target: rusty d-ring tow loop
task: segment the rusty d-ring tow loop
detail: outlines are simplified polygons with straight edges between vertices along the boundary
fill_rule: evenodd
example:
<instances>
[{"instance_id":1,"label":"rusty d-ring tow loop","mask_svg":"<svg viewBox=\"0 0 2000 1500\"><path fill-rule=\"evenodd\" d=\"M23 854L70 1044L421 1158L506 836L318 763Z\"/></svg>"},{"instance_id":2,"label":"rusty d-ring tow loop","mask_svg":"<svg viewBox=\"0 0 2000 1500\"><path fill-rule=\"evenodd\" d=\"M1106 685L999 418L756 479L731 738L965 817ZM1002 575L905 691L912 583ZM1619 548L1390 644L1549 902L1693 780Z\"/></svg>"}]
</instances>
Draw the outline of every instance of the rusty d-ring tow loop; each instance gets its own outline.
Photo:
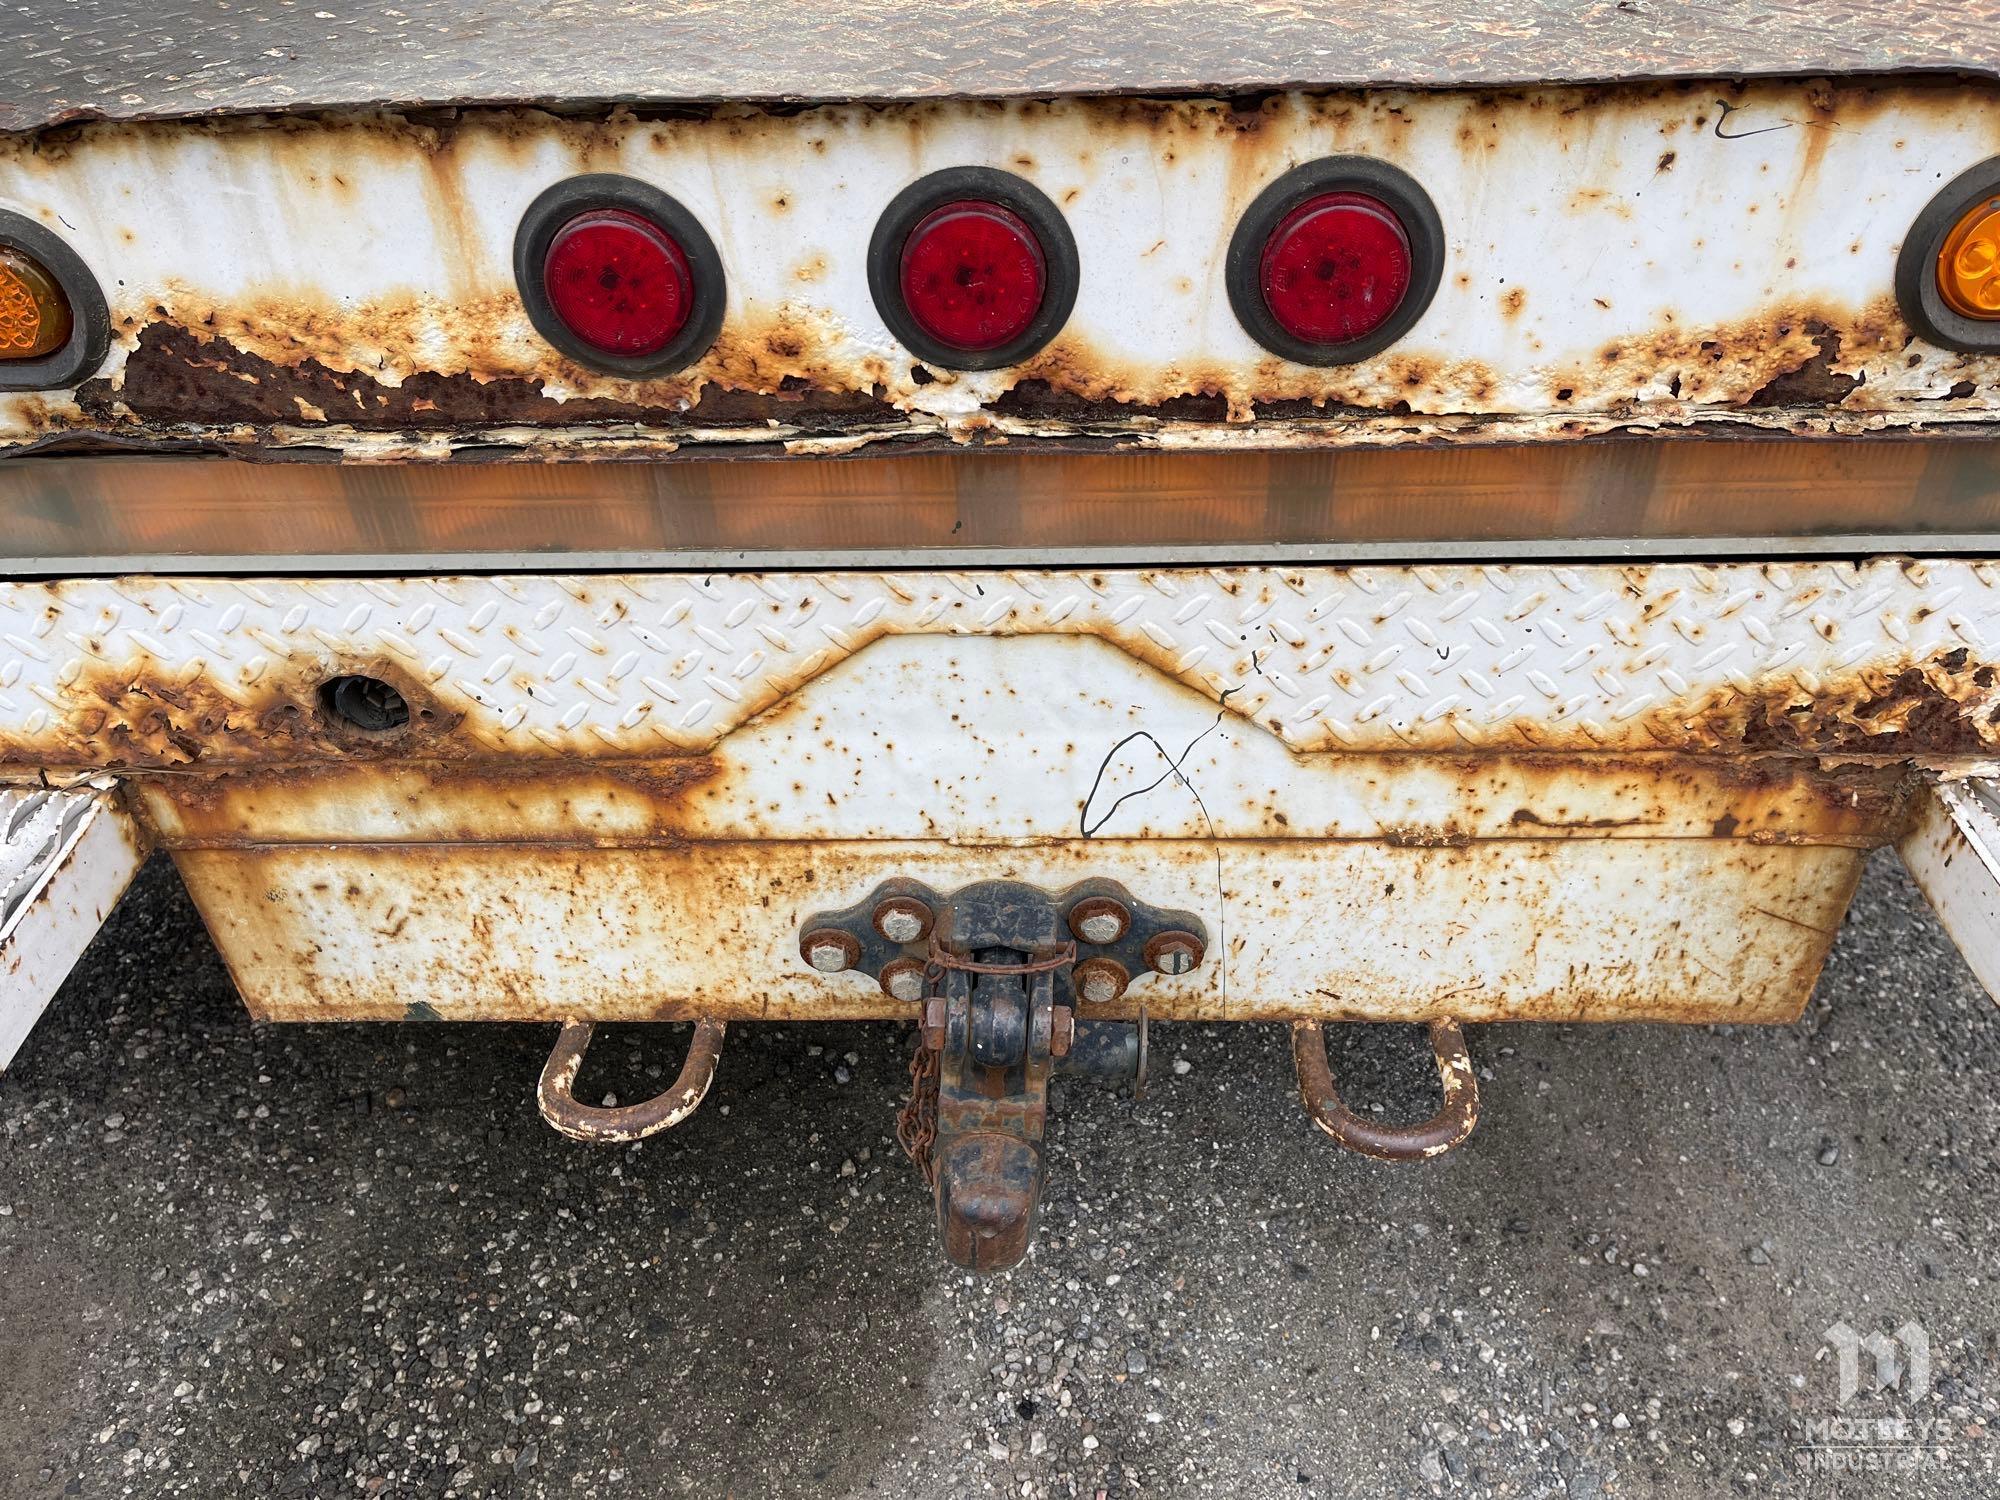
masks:
<instances>
[{"instance_id":1,"label":"rusty d-ring tow loop","mask_svg":"<svg viewBox=\"0 0 2000 1500\"><path fill-rule=\"evenodd\" d=\"M1313 1123L1344 1148L1382 1161L1401 1162L1433 1158L1465 1142L1477 1124L1479 1091L1459 1023L1450 1019L1429 1022L1429 1033L1439 1072L1444 1103L1432 1117L1418 1124L1402 1126L1381 1125L1355 1113L1341 1100L1331 1075L1322 1022L1312 1021L1293 1022L1293 1050L1301 1101Z\"/></svg>"},{"instance_id":2,"label":"rusty d-ring tow loop","mask_svg":"<svg viewBox=\"0 0 2000 1500\"><path fill-rule=\"evenodd\" d=\"M713 1080L726 1027L721 1020L704 1018L697 1021L687 1058L675 1082L665 1091L644 1103L614 1107L590 1107L577 1102L572 1091L592 1036L594 1025L586 1021L566 1021L540 1077L536 1096L541 1115L554 1130L573 1139L596 1144L621 1144L640 1140L680 1124L699 1107Z\"/></svg>"}]
</instances>

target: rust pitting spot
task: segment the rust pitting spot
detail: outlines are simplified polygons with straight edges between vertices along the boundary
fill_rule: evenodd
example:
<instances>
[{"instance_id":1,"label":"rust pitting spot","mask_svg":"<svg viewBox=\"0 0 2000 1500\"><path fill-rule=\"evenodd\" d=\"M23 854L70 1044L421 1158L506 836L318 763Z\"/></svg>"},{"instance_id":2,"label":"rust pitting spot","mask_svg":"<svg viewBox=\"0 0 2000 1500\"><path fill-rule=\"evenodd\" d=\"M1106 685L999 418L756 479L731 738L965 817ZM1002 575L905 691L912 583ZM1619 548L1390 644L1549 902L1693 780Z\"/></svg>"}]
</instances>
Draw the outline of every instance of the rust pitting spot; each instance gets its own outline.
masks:
<instances>
[{"instance_id":1,"label":"rust pitting spot","mask_svg":"<svg viewBox=\"0 0 2000 1500\"><path fill-rule=\"evenodd\" d=\"M1792 368L1779 372L1747 398L1743 404L1749 407L1816 405L1828 406L1841 404L1864 380L1865 376L1840 373L1831 368L1841 355L1842 339L1834 331L1816 323L1807 323L1806 332L1816 351Z\"/></svg>"},{"instance_id":2,"label":"rust pitting spot","mask_svg":"<svg viewBox=\"0 0 2000 1500\"><path fill-rule=\"evenodd\" d=\"M578 396L559 401L544 393L543 377L417 371L391 386L362 371L342 371L310 356L282 365L219 337L203 338L178 323L159 321L144 327L116 388L106 378L88 382L77 393L78 404L88 418L110 425L128 413L144 422L254 426L297 425L307 407L350 429L398 431L539 425L636 424L674 429L766 425L774 420L807 435L844 433L857 423L902 417L872 390L836 391L817 388L794 374L775 374L767 391L733 389L720 383L691 388L684 380L642 386L649 400ZM806 345L796 333L773 332L764 354L780 363L799 360Z\"/></svg>"},{"instance_id":3,"label":"rust pitting spot","mask_svg":"<svg viewBox=\"0 0 2000 1500\"><path fill-rule=\"evenodd\" d=\"M1516 825L1527 825L1554 829L1595 830L1624 827L1642 826L1647 820L1640 818L1565 819L1560 816L1545 818L1530 808L1522 807L1510 815L1509 822Z\"/></svg>"},{"instance_id":4,"label":"rust pitting spot","mask_svg":"<svg viewBox=\"0 0 2000 1500\"><path fill-rule=\"evenodd\" d=\"M1442 828L1402 827L1385 829L1381 835L1382 841L1389 846L1399 848L1468 848L1474 841L1469 833L1447 826Z\"/></svg>"},{"instance_id":5,"label":"rust pitting spot","mask_svg":"<svg viewBox=\"0 0 2000 1500\"><path fill-rule=\"evenodd\" d=\"M417 747L446 747L465 716L413 680L404 664L367 656L334 663L296 662L234 692L198 674L176 678L142 664L124 668L98 663L68 685L69 693L93 706L76 712L68 743L29 753L110 768L195 765L215 761L280 761L328 755L373 759L410 755ZM409 720L403 727L385 732L360 731L321 711L320 692L327 679L347 674L377 677L394 685L410 706ZM0 740L0 762L15 758L11 747Z\"/></svg>"}]
</instances>

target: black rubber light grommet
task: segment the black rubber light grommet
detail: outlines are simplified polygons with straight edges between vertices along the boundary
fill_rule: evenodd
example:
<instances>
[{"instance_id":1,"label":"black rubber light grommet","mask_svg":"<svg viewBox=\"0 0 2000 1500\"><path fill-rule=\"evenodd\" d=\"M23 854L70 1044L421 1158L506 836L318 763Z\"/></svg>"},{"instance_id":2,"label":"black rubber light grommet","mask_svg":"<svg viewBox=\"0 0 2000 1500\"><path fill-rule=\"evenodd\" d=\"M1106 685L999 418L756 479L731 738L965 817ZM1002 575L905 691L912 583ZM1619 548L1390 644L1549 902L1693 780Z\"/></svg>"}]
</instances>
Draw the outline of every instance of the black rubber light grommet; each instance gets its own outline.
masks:
<instances>
[{"instance_id":1,"label":"black rubber light grommet","mask_svg":"<svg viewBox=\"0 0 2000 1500\"><path fill-rule=\"evenodd\" d=\"M0 244L32 259L55 281L70 305L71 325L69 336L59 348L34 359L0 361L0 390L60 390L76 386L96 372L107 356L110 339L110 322L106 301L98 281L80 257L59 237L35 221L17 213L0 211Z\"/></svg>"},{"instance_id":2,"label":"black rubber light grommet","mask_svg":"<svg viewBox=\"0 0 2000 1500\"><path fill-rule=\"evenodd\" d=\"M1899 253L1895 276L1896 299L1906 322L1925 341L1955 351L1985 353L2000 351L2000 320L1983 320L1966 316L1946 304L1938 283L1938 258L1948 235L1966 214L1991 198L2000 207L2000 157L1990 158L1961 173L1935 195L1915 219Z\"/></svg>"},{"instance_id":3,"label":"black rubber light grommet","mask_svg":"<svg viewBox=\"0 0 2000 1500\"><path fill-rule=\"evenodd\" d=\"M724 321L726 274L714 243L697 218L673 197L645 182L614 174L591 174L561 181L542 192L524 213L515 235L513 258L517 287L532 323L545 340L578 363L609 374L641 379L675 372L694 362L713 345ZM550 244L563 228L581 215L600 210L617 210L638 216L672 237L687 260L692 304L680 331L662 347L639 357L618 356L577 336L556 312L543 281Z\"/></svg>"},{"instance_id":4,"label":"black rubber light grommet","mask_svg":"<svg viewBox=\"0 0 2000 1500\"><path fill-rule=\"evenodd\" d=\"M964 166L940 170L923 177L896 194L878 220L868 248L867 269L870 291L879 314L897 339L924 363L944 370L977 371L1005 368L1022 362L1046 346L1068 322L1080 285L1080 264L1074 237L1058 206L1037 188L1014 174L986 167ZM959 200L994 204L1023 220L1037 240L1043 257L1043 293L1040 308L1024 330L1010 341L992 349L975 350L948 345L931 336L916 320L903 300L901 258L912 231L934 211Z\"/></svg>"},{"instance_id":5,"label":"black rubber light grommet","mask_svg":"<svg viewBox=\"0 0 2000 1500\"><path fill-rule=\"evenodd\" d=\"M1441 220L1430 197L1411 175L1374 158L1348 156L1319 159L1292 169L1266 187L1243 214L1231 238L1224 267L1226 290L1239 323L1261 347L1295 363L1318 366L1342 365L1365 359L1400 340L1426 312L1442 279L1445 245ZM1317 342L1299 338L1279 323L1266 302L1262 285L1263 256L1271 237L1292 212L1320 196L1353 193L1374 200L1396 217L1409 244L1410 278L1400 303L1385 321L1362 336L1339 342Z\"/></svg>"}]
</instances>

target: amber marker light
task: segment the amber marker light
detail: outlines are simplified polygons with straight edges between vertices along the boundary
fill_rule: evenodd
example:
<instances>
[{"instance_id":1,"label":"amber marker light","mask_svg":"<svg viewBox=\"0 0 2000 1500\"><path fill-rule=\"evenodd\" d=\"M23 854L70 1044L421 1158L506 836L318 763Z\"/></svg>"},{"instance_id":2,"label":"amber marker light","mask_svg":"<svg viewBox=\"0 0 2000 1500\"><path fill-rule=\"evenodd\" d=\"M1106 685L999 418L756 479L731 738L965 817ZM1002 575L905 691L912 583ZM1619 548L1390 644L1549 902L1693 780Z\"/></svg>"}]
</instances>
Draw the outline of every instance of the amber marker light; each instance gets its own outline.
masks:
<instances>
[{"instance_id":1,"label":"amber marker light","mask_svg":"<svg viewBox=\"0 0 2000 1500\"><path fill-rule=\"evenodd\" d=\"M2000 353L2000 155L1963 170L1930 198L1912 223L1897 254L1894 285L1899 309L1915 336L1939 347L1970 353Z\"/></svg>"},{"instance_id":2,"label":"amber marker light","mask_svg":"<svg viewBox=\"0 0 2000 1500\"><path fill-rule=\"evenodd\" d=\"M0 360L14 361L46 357L63 347L69 340L74 321L69 301L58 281L39 262L17 250L0 245Z\"/></svg>"},{"instance_id":3,"label":"amber marker light","mask_svg":"<svg viewBox=\"0 0 2000 1500\"><path fill-rule=\"evenodd\" d=\"M2000 198L1988 198L1966 211L1948 232L1939 251L1937 263L1938 289L1946 304L1962 316L1984 320L2000 318Z\"/></svg>"}]
</instances>

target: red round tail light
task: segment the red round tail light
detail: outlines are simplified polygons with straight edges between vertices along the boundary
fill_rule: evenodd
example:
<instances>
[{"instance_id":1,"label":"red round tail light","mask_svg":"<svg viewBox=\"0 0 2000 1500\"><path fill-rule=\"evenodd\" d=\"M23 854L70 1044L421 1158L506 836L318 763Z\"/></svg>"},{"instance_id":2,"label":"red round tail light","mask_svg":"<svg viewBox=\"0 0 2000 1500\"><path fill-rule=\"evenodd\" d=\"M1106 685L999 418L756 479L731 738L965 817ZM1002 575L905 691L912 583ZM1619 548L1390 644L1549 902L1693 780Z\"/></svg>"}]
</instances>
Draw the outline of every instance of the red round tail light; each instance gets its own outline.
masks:
<instances>
[{"instance_id":1,"label":"red round tail light","mask_svg":"<svg viewBox=\"0 0 2000 1500\"><path fill-rule=\"evenodd\" d=\"M1260 267L1260 289L1273 317L1293 337L1316 344L1341 344L1368 336L1387 322L1401 304L1411 284L1410 239L1395 214L1382 202L1361 193L1337 192L1316 196L1288 212L1265 241Z\"/></svg>"},{"instance_id":2,"label":"red round tail light","mask_svg":"<svg viewBox=\"0 0 2000 1500\"><path fill-rule=\"evenodd\" d=\"M709 348L720 330L725 295L724 272L713 244L697 220L675 200L646 183L617 175L595 174L562 181L543 192L525 212L515 236L513 269L529 317L544 338L582 364L634 379L684 368Z\"/></svg>"},{"instance_id":3,"label":"red round tail light","mask_svg":"<svg viewBox=\"0 0 2000 1500\"><path fill-rule=\"evenodd\" d=\"M570 219L555 232L544 258L543 286L553 312L579 340L607 354L633 359L658 352L687 324L693 298L692 274L683 248L663 228L628 210L611 208L587 211Z\"/></svg>"},{"instance_id":4,"label":"red round tail light","mask_svg":"<svg viewBox=\"0 0 2000 1500\"><path fill-rule=\"evenodd\" d=\"M1046 345L1067 321L1077 293L1079 276L1075 241L1059 209L1033 185L1008 173L981 167L958 167L936 172L913 183L892 200L877 223L868 248L868 277L876 308L891 331L919 360L942 369L986 371L1019 363Z\"/></svg>"},{"instance_id":5,"label":"red round tail light","mask_svg":"<svg viewBox=\"0 0 2000 1500\"><path fill-rule=\"evenodd\" d=\"M954 349L983 353L1013 343L1028 330L1043 305L1047 259L1031 227L1018 215L996 203L967 200L944 204L921 219L904 242L900 264L902 298L912 318L935 340Z\"/></svg>"},{"instance_id":6,"label":"red round tail light","mask_svg":"<svg viewBox=\"0 0 2000 1500\"><path fill-rule=\"evenodd\" d=\"M1434 205L1414 179L1390 165L1366 157L1322 159L1291 170L1263 190L1247 209L1232 235L1225 271L1227 289L1238 320L1257 343L1290 361L1315 365L1347 364L1377 352L1408 332L1429 305L1443 275L1443 233Z\"/></svg>"}]
</instances>

